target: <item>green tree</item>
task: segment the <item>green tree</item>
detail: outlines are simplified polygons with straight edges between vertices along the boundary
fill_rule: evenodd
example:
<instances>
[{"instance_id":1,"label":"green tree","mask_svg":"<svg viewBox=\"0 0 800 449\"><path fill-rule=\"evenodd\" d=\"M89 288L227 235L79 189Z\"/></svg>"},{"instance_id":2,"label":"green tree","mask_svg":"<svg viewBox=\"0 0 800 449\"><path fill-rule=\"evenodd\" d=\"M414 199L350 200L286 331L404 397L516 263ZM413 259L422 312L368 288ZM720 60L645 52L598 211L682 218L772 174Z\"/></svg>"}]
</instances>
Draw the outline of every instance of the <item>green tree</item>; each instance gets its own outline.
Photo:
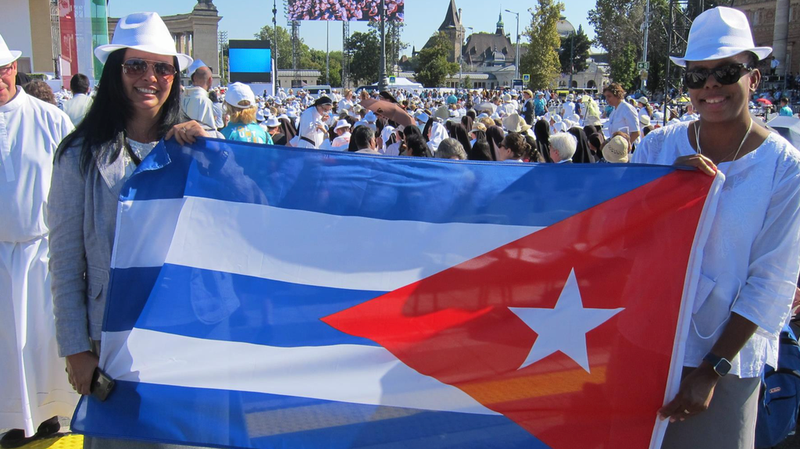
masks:
<instances>
[{"instance_id":1,"label":"green tree","mask_svg":"<svg viewBox=\"0 0 800 449\"><path fill-rule=\"evenodd\" d=\"M580 25L577 31L574 35L574 42L572 37L561 38L561 44L559 52L559 59L561 67L561 73L570 73L571 66L574 73L581 72L587 69L588 65L586 61L589 56L589 51L592 43ZM570 55L573 54L572 65L570 65Z\"/></svg>"},{"instance_id":2,"label":"green tree","mask_svg":"<svg viewBox=\"0 0 800 449\"><path fill-rule=\"evenodd\" d=\"M319 50L311 49L310 54L312 62L314 68L320 71L321 75L320 80L320 84L329 84L333 87L341 87L342 83L341 79L343 54L341 51L336 51L330 52L330 69L329 78L326 78L326 52Z\"/></svg>"},{"instance_id":3,"label":"green tree","mask_svg":"<svg viewBox=\"0 0 800 449\"><path fill-rule=\"evenodd\" d=\"M536 7L529 9L531 20L523 35L527 37L527 50L520 61L520 68L522 73L528 73L532 76L528 87L534 89L543 89L553 86L556 82L561 71L558 50L560 46L560 39L557 29L557 24L565 5L559 1L551 0L537 0Z\"/></svg>"},{"instance_id":4,"label":"green tree","mask_svg":"<svg viewBox=\"0 0 800 449\"><path fill-rule=\"evenodd\" d=\"M622 45L615 58L610 61L612 79L628 91L635 90L639 85L639 73L636 68L637 56L637 50L634 44L629 42Z\"/></svg>"},{"instance_id":5,"label":"green tree","mask_svg":"<svg viewBox=\"0 0 800 449\"><path fill-rule=\"evenodd\" d=\"M373 83L378 80L380 65L380 40L377 34L373 29L365 33L359 32L352 33L345 45L346 50L350 53L350 63L349 72L352 79L356 84Z\"/></svg>"},{"instance_id":6,"label":"green tree","mask_svg":"<svg viewBox=\"0 0 800 449\"><path fill-rule=\"evenodd\" d=\"M400 40L401 32L405 26L405 22L387 21L385 29L386 37L386 66L387 76L398 74L396 69L399 65L401 52L408 48L408 44ZM380 43L380 23L375 21L369 21L368 26L375 31Z\"/></svg>"},{"instance_id":7,"label":"green tree","mask_svg":"<svg viewBox=\"0 0 800 449\"><path fill-rule=\"evenodd\" d=\"M473 85L472 81L469 75L466 75L463 80L463 88L468 89L472 89Z\"/></svg>"},{"instance_id":8,"label":"green tree","mask_svg":"<svg viewBox=\"0 0 800 449\"><path fill-rule=\"evenodd\" d=\"M290 32L282 27L278 26L278 36L277 40L278 56L278 69L289 69L293 67L292 54L292 41ZM312 61L310 49L300 37L298 44L298 69L320 69L314 65ZM275 38L275 28L271 26L265 26L253 36L258 40L268 41L271 47L275 48L274 42Z\"/></svg>"},{"instance_id":9,"label":"green tree","mask_svg":"<svg viewBox=\"0 0 800 449\"><path fill-rule=\"evenodd\" d=\"M421 50L418 56L419 61L417 70L415 76L417 82L421 83L426 87L437 87L442 86L446 78L459 72L459 64L448 62L447 56L452 50L452 44L444 32L438 32L433 35L431 45Z\"/></svg>"}]
</instances>

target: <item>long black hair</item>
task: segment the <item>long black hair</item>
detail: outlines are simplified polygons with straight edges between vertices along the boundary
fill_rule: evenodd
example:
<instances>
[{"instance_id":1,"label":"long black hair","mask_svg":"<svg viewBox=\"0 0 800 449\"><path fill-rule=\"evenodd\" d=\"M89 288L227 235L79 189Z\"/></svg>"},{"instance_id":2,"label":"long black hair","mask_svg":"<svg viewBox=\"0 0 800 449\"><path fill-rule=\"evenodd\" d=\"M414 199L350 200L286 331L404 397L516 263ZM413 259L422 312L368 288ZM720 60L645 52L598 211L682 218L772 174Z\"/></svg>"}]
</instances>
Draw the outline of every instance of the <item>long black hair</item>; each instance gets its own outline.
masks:
<instances>
[{"instance_id":1,"label":"long black hair","mask_svg":"<svg viewBox=\"0 0 800 449\"><path fill-rule=\"evenodd\" d=\"M126 95L122 81L122 65L124 61L126 48L112 52L105 63L95 98L85 118L72 133L63 140L56 152L57 161L69 147L82 139L80 161L82 170L85 174L93 159L101 157L113 161L119 157L124 146L126 124L133 118L133 110L130 100ZM160 111L157 121L157 134L162 137L176 124L181 123L180 98L180 71L174 77L170 92ZM101 145L114 140L117 144L110 147L111 154L100 154ZM173 65L178 68L178 59L174 56Z\"/></svg>"}]
</instances>

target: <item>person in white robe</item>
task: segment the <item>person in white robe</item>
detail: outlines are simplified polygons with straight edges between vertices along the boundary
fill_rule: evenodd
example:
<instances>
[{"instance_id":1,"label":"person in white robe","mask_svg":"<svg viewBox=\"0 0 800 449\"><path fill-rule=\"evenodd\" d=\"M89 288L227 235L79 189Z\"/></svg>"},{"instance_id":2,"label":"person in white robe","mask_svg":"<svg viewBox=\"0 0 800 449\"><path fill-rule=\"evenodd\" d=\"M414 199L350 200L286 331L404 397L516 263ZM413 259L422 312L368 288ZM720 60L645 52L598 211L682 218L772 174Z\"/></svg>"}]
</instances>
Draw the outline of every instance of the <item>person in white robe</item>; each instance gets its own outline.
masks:
<instances>
[{"instance_id":1,"label":"person in white robe","mask_svg":"<svg viewBox=\"0 0 800 449\"><path fill-rule=\"evenodd\" d=\"M15 81L20 51L10 51L0 35L0 211L0 341L0 357L3 361L0 371L0 429L13 428L4 438L5 445L10 439L32 437L41 422L53 423L52 416L71 416L79 397L72 389L64 373L65 361L58 358L48 264L48 230L45 211L50 187L54 153L61 140L74 129L68 116L55 106L29 96ZM58 431L56 417L54 430Z\"/></svg>"},{"instance_id":2,"label":"person in white robe","mask_svg":"<svg viewBox=\"0 0 800 449\"><path fill-rule=\"evenodd\" d=\"M328 97L322 96L301 114L298 129L298 148L320 148L327 135L327 125L325 124L332 108L332 100Z\"/></svg>"},{"instance_id":3,"label":"person in white robe","mask_svg":"<svg viewBox=\"0 0 800 449\"><path fill-rule=\"evenodd\" d=\"M192 82L192 86L186 89L181 99L181 109L188 119L197 121L207 130L217 130L217 124L214 113L214 108L208 92L211 87L213 79L211 70L199 59L194 61L187 71Z\"/></svg>"}]
</instances>

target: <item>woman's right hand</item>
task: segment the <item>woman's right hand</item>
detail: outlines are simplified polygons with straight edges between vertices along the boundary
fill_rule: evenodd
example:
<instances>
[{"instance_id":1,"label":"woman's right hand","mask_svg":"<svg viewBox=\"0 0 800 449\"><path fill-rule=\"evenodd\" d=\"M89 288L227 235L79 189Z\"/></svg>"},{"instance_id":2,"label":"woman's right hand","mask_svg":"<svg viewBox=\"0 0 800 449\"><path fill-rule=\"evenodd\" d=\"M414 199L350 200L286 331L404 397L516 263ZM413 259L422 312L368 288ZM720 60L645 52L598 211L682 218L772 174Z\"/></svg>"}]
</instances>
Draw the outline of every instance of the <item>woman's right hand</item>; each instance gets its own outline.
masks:
<instances>
[{"instance_id":1,"label":"woman's right hand","mask_svg":"<svg viewBox=\"0 0 800 449\"><path fill-rule=\"evenodd\" d=\"M677 157L673 165L688 166L697 168L700 171L711 176L715 176L717 171L716 165L707 157L701 154L694 154L692 155Z\"/></svg>"},{"instance_id":2,"label":"woman's right hand","mask_svg":"<svg viewBox=\"0 0 800 449\"><path fill-rule=\"evenodd\" d=\"M75 391L82 395L89 395L94 372L98 365L100 359L92 351L83 352L67 356L66 361L68 378Z\"/></svg>"}]
</instances>

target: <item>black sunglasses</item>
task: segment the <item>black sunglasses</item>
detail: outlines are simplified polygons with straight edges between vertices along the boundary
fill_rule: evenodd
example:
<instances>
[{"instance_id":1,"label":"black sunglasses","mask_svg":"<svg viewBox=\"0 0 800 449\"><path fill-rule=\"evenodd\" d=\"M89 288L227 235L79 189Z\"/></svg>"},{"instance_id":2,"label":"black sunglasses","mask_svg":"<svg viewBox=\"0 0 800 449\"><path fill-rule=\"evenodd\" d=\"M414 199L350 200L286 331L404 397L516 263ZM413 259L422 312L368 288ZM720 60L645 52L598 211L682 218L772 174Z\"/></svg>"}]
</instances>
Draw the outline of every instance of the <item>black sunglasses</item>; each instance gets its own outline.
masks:
<instances>
[{"instance_id":1,"label":"black sunglasses","mask_svg":"<svg viewBox=\"0 0 800 449\"><path fill-rule=\"evenodd\" d=\"M123 71L126 75L135 76L141 76L147 72L148 68L152 66L154 73L161 77L170 77L175 75L176 71L175 67L171 64L163 62L149 61L141 59L129 59L122 64Z\"/></svg>"},{"instance_id":2,"label":"black sunglasses","mask_svg":"<svg viewBox=\"0 0 800 449\"><path fill-rule=\"evenodd\" d=\"M684 75L684 84L691 89L699 89L704 87L709 76L713 75L716 80L722 85L730 85L738 82L743 74L741 70L745 69L749 73L755 69L750 67L742 63L735 63L711 69L697 69L687 70Z\"/></svg>"}]
</instances>

